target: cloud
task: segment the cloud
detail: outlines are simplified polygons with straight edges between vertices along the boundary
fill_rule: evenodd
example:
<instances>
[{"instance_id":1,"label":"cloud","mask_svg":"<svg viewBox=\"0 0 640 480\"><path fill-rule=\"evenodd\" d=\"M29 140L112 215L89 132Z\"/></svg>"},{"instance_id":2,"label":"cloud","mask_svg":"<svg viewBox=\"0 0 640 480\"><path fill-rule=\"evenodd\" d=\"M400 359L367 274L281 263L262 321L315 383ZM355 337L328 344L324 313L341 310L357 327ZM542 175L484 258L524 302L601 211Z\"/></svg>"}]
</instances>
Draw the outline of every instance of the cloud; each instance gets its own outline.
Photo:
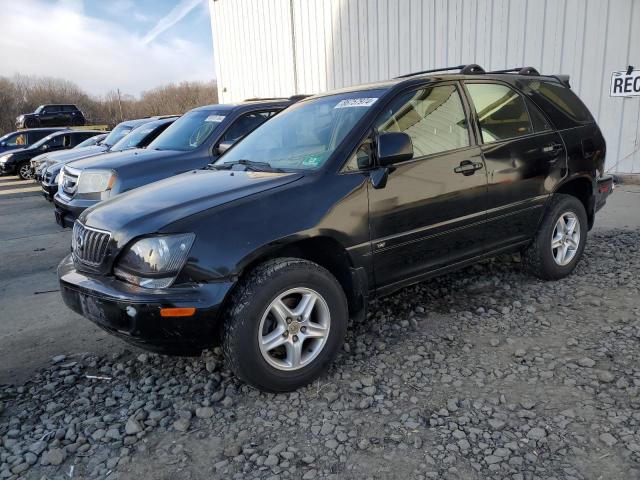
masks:
<instances>
[{"instance_id":1,"label":"cloud","mask_svg":"<svg viewBox=\"0 0 640 480\"><path fill-rule=\"evenodd\" d=\"M174 36L166 35L153 41L144 41L161 24L162 20L144 37L128 31L116 22L86 16L79 0L66 0L53 4L45 0L23 0L3 3L0 19L0 49L3 59L0 63L0 75L9 76L15 73L61 77L72 81L92 94L102 94L119 87L123 92L135 94L168 82L188 80L211 80L214 76L213 57L211 50L193 42ZM155 33L154 39L178 20L174 17Z\"/></svg>"},{"instance_id":2,"label":"cloud","mask_svg":"<svg viewBox=\"0 0 640 480\"><path fill-rule=\"evenodd\" d=\"M142 41L146 44L153 42L158 36L173 26L199 5L204 2L201 0L183 0L178 4L165 16L159 20L156 24L145 36Z\"/></svg>"}]
</instances>

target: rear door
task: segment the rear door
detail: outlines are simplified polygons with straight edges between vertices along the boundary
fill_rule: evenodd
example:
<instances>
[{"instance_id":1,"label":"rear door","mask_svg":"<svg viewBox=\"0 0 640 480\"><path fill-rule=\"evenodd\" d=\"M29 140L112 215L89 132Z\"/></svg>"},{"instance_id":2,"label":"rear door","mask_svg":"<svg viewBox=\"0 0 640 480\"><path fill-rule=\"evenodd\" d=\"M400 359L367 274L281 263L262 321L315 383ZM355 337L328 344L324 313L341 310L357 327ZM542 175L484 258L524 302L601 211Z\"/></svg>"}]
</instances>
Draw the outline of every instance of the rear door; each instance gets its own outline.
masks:
<instances>
[{"instance_id":1,"label":"rear door","mask_svg":"<svg viewBox=\"0 0 640 480\"><path fill-rule=\"evenodd\" d=\"M535 232L544 210L543 206L556 185L566 173L566 154L563 140L540 110L530 101L509 85L498 82L476 80L464 82L474 111L474 118L482 145L482 151L486 165L488 182L486 246L490 252L512 245L527 242Z\"/></svg>"},{"instance_id":2,"label":"rear door","mask_svg":"<svg viewBox=\"0 0 640 480\"><path fill-rule=\"evenodd\" d=\"M370 232L372 243L375 277L378 288L393 288L402 284L418 280L424 275L476 256L484 251L483 239L486 204L486 177L481 152L469 127L468 112L458 82L447 82L400 94L385 110L376 123L377 132L397 131L406 133L413 139L414 159L393 166L385 187L377 189L369 183Z\"/></svg>"}]
</instances>

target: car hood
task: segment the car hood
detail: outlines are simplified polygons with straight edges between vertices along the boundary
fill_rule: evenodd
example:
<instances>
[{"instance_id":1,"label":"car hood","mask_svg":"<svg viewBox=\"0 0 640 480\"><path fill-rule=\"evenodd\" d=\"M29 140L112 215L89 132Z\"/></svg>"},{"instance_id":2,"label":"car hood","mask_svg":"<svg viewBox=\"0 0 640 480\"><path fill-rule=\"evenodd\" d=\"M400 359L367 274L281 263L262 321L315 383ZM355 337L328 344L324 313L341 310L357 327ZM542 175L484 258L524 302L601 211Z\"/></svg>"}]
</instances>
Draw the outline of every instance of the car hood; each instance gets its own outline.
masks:
<instances>
[{"instance_id":1,"label":"car hood","mask_svg":"<svg viewBox=\"0 0 640 480\"><path fill-rule=\"evenodd\" d=\"M148 162L152 162L166 157L170 157L183 152L165 150L159 151L160 150L139 149L137 148L118 152L112 152L102 155L99 160L93 159L74 161L73 167L81 170L88 167L93 168L117 170L119 168L134 163L138 164Z\"/></svg>"},{"instance_id":2,"label":"car hood","mask_svg":"<svg viewBox=\"0 0 640 480\"><path fill-rule=\"evenodd\" d=\"M117 196L84 211L79 220L90 227L110 231L119 243L139 235L153 233L176 221L203 211L252 195L297 181L304 176L299 173L284 173L237 171L196 170L159 181Z\"/></svg>"},{"instance_id":3,"label":"car hood","mask_svg":"<svg viewBox=\"0 0 640 480\"><path fill-rule=\"evenodd\" d=\"M61 151L48 154L47 159L50 164L55 163L65 163L83 158L100 154L107 151L108 147L105 145L93 145L95 146L90 146Z\"/></svg>"}]
</instances>

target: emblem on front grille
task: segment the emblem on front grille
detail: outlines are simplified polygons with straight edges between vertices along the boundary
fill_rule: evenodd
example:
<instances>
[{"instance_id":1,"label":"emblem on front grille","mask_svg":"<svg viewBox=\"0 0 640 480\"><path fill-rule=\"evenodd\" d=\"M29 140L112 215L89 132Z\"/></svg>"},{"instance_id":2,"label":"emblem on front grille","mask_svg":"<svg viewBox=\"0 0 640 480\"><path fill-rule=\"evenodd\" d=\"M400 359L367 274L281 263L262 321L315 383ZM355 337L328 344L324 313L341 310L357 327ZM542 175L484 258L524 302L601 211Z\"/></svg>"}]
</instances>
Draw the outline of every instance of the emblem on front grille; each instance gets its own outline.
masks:
<instances>
[{"instance_id":1,"label":"emblem on front grille","mask_svg":"<svg viewBox=\"0 0 640 480\"><path fill-rule=\"evenodd\" d=\"M83 236L81 233L77 233L79 234L76 237L76 250L81 251L83 250L84 246L84 241Z\"/></svg>"}]
</instances>

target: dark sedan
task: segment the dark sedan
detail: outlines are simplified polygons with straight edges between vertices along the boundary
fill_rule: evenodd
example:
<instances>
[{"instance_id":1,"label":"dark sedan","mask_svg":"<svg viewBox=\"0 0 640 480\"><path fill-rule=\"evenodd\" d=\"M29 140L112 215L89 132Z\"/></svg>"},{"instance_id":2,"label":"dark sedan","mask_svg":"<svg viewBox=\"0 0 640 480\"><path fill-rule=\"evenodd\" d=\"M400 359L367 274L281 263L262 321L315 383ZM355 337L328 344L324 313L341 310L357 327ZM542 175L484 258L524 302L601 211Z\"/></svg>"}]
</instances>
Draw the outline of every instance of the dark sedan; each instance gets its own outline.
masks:
<instances>
[{"instance_id":1,"label":"dark sedan","mask_svg":"<svg viewBox=\"0 0 640 480\"><path fill-rule=\"evenodd\" d=\"M69 149L74 147L88 138L104 132L89 130L66 130L51 134L27 148L14 150L1 156L0 157L0 174L5 175L18 174L22 180L33 179L34 173L30 164L31 159L36 156L48 151Z\"/></svg>"}]
</instances>

